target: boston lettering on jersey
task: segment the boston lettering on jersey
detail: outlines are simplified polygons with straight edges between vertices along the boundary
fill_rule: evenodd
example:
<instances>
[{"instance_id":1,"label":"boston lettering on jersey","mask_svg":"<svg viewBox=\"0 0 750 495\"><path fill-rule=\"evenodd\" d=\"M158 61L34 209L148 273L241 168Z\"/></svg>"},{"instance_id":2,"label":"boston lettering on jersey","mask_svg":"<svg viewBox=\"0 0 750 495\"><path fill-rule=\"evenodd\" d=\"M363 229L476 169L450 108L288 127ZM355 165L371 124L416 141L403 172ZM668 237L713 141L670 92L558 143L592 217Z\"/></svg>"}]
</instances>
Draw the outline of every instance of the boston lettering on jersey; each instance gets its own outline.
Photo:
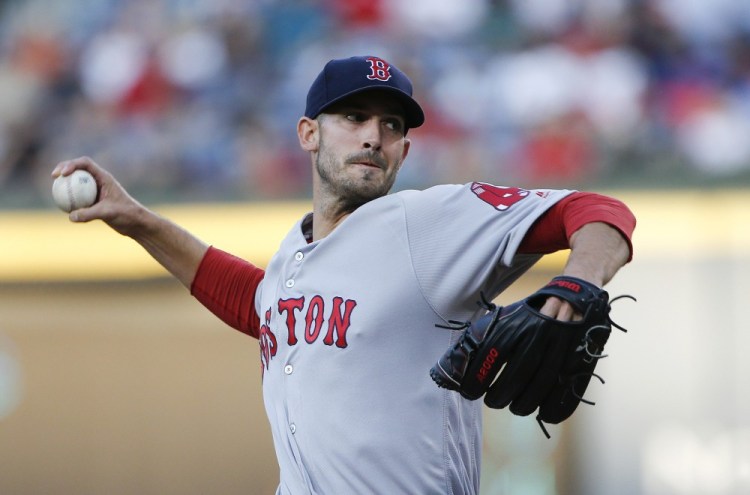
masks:
<instances>
[{"instance_id":1,"label":"boston lettering on jersey","mask_svg":"<svg viewBox=\"0 0 750 495\"><path fill-rule=\"evenodd\" d=\"M322 344L344 348L348 346L346 335L350 325L352 312L357 305L356 301L336 296L327 302L321 295L314 295L308 302L305 297L286 299L280 299L277 304L277 311L284 319L287 335L287 344L292 347L302 340L309 344L315 343L323 333ZM264 322L260 327L259 341L262 366L267 370L278 349L278 343L276 335L279 329L272 329L270 325L273 308L268 308L265 313ZM298 323L300 323L301 331L298 336Z\"/></svg>"}]
</instances>

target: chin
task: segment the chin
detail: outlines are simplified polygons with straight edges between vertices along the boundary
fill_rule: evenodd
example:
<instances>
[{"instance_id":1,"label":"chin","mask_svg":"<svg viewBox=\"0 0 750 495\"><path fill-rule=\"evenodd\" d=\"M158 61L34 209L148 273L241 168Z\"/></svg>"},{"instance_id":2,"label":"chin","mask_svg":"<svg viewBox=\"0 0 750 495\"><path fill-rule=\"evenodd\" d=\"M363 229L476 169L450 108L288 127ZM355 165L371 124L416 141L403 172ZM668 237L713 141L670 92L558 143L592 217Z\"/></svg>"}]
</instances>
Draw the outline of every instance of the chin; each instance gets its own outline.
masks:
<instances>
[{"instance_id":1,"label":"chin","mask_svg":"<svg viewBox=\"0 0 750 495\"><path fill-rule=\"evenodd\" d=\"M370 187L364 186L348 189L346 195L346 201L350 204L359 206L373 200L386 195L389 190L381 186L370 185Z\"/></svg>"}]
</instances>

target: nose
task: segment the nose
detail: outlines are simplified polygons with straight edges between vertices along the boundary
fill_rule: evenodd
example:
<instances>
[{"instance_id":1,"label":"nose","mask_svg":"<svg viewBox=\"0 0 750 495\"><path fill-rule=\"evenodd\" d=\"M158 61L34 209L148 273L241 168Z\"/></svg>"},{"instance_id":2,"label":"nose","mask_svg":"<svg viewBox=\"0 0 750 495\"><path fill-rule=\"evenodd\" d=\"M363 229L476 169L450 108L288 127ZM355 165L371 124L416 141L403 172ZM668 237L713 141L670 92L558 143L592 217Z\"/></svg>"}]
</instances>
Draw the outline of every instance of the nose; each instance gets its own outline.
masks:
<instances>
[{"instance_id":1,"label":"nose","mask_svg":"<svg viewBox=\"0 0 750 495\"><path fill-rule=\"evenodd\" d=\"M382 143L382 131L379 119L375 118L369 118L361 128L362 132L363 147L366 149L380 150Z\"/></svg>"}]
</instances>

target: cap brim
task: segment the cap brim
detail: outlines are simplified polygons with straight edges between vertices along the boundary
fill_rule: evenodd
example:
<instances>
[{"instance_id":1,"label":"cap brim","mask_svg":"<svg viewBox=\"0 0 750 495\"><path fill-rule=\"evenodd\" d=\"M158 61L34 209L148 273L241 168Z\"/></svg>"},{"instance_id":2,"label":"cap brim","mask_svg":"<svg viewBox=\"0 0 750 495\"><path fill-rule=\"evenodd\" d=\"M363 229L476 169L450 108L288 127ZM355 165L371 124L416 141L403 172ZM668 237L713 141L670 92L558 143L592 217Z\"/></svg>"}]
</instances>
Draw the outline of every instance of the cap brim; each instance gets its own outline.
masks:
<instances>
[{"instance_id":1,"label":"cap brim","mask_svg":"<svg viewBox=\"0 0 750 495\"><path fill-rule=\"evenodd\" d=\"M330 101L318 111L318 114L323 112L332 105L356 94L364 92L377 90L391 93L398 98L404 109L405 124L407 128L416 128L423 124L425 119L423 111L420 105L408 94L400 89L378 84L374 84L370 86L361 87L340 96Z\"/></svg>"}]
</instances>

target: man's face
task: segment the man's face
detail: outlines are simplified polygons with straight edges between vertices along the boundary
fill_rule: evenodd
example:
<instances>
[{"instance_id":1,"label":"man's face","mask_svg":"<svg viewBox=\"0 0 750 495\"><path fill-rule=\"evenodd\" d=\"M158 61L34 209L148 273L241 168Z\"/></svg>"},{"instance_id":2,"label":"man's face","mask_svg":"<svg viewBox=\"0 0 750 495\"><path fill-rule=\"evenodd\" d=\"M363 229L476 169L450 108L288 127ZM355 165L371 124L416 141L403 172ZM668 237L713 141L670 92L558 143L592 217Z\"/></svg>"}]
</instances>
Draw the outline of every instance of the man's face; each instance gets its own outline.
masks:
<instances>
[{"instance_id":1,"label":"man's face","mask_svg":"<svg viewBox=\"0 0 750 495\"><path fill-rule=\"evenodd\" d=\"M320 128L320 141L315 166L325 192L355 207L388 193L394 184L398 170L407 154L410 143L405 137L403 110L398 101L384 92L370 91L353 96L333 105L318 117Z\"/></svg>"}]
</instances>

